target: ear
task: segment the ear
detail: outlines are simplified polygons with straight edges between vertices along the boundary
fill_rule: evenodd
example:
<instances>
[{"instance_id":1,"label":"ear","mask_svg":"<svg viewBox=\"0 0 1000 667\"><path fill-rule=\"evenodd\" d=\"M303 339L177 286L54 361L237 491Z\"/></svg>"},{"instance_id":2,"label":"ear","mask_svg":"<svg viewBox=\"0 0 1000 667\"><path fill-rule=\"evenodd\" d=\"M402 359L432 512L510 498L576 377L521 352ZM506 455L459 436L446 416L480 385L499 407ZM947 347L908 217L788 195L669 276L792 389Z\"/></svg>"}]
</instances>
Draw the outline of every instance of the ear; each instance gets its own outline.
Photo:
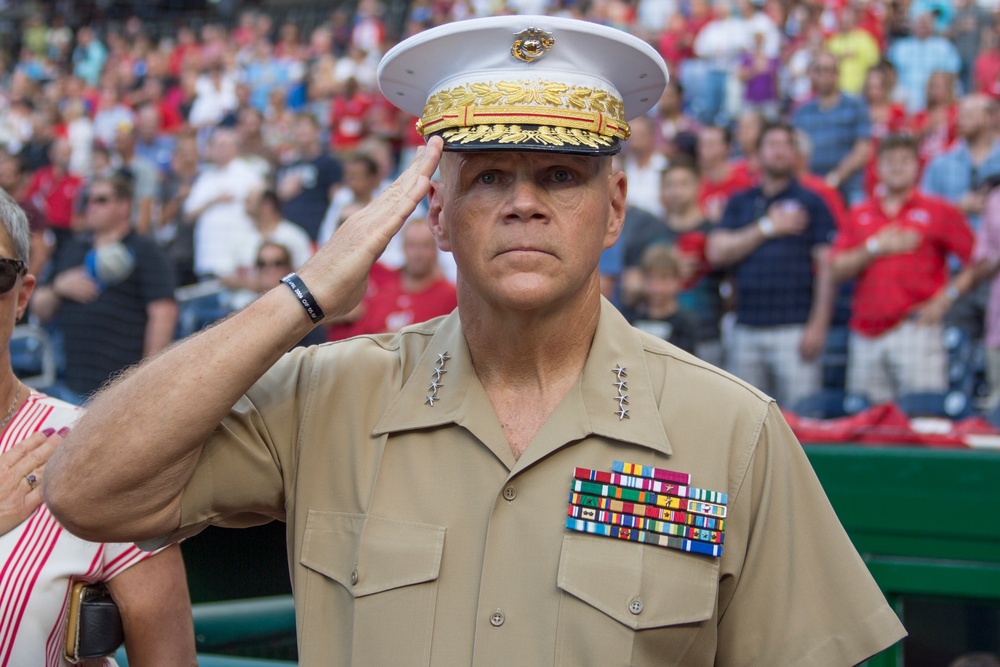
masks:
<instances>
[{"instance_id":1,"label":"ear","mask_svg":"<svg viewBox=\"0 0 1000 667\"><path fill-rule=\"evenodd\" d=\"M36 279L34 275L28 273L21 277L21 285L17 299L17 303L16 322L20 320L27 308L32 294L36 284Z\"/></svg>"},{"instance_id":2,"label":"ear","mask_svg":"<svg viewBox=\"0 0 1000 667\"><path fill-rule=\"evenodd\" d=\"M626 210L627 180L624 170L610 174L608 183L610 203L609 220L604 243L604 249L610 248L618 240L623 228Z\"/></svg>"},{"instance_id":3,"label":"ear","mask_svg":"<svg viewBox=\"0 0 1000 667\"><path fill-rule=\"evenodd\" d=\"M443 208L443 193L444 185L439 181L432 180L429 196L429 202L428 221L438 247L440 250L449 252L452 250Z\"/></svg>"}]
</instances>

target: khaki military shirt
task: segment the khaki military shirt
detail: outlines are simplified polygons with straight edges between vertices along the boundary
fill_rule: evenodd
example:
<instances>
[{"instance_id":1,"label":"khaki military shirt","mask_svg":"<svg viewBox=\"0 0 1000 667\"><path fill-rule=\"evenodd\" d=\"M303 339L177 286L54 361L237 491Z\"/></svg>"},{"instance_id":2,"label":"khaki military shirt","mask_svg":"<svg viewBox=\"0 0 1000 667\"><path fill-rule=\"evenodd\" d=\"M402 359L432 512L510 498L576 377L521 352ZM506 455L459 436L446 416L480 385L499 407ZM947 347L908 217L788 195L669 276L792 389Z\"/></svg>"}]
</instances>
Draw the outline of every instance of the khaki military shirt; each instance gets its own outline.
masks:
<instances>
[{"instance_id":1,"label":"khaki military shirt","mask_svg":"<svg viewBox=\"0 0 1000 667\"><path fill-rule=\"evenodd\" d=\"M182 525L172 538L193 534L207 525L244 526L275 519L287 521L301 665L851 665L898 641L905 633L842 529L800 447L772 401L761 393L667 344L633 330L606 302L583 374L519 459L515 461L486 393L475 375L457 313L392 335L359 338L297 351L284 358L241 399L207 444L183 498ZM724 548L720 558L570 531L565 526L574 467L610 470L615 459L690 473L692 485L730 494ZM620 418L615 366L626 368L629 418Z\"/></svg>"}]
</instances>

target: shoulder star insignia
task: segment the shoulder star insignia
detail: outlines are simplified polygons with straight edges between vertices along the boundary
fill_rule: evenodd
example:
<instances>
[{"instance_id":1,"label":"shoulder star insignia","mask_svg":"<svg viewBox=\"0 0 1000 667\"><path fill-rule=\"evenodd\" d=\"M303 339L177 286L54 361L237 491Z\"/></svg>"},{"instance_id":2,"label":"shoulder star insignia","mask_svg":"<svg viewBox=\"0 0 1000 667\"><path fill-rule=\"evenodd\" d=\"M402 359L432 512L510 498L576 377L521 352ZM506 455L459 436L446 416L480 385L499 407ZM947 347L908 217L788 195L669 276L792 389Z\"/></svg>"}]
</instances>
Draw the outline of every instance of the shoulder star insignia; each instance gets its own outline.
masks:
<instances>
[{"instance_id":1,"label":"shoulder star insignia","mask_svg":"<svg viewBox=\"0 0 1000 667\"><path fill-rule=\"evenodd\" d=\"M433 407L434 403L439 400L435 395L431 394L426 397L425 404L430 406Z\"/></svg>"},{"instance_id":2,"label":"shoulder star insignia","mask_svg":"<svg viewBox=\"0 0 1000 667\"><path fill-rule=\"evenodd\" d=\"M627 381L621 380L620 380L612 384L616 387L621 391L627 390Z\"/></svg>"},{"instance_id":3,"label":"shoulder star insignia","mask_svg":"<svg viewBox=\"0 0 1000 667\"><path fill-rule=\"evenodd\" d=\"M429 385L428 390L436 394L439 389L444 385L436 380L432 380L432 381Z\"/></svg>"},{"instance_id":4,"label":"shoulder star insignia","mask_svg":"<svg viewBox=\"0 0 1000 667\"><path fill-rule=\"evenodd\" d=\"M443 353L438 354L437 362L441 367L447 361L451 358L446 351Z\"/></svg>"},{"instance_id":5,"label":"shoulder star insignia","mask_svg":"<svg viewBox=\"0 0 1000 667\"><path fill-rule=\"evenodd\" d=\"M626 368L616 364L616 367L612 370L617 376L619 380L624 377L627 377Z\"/></svg>"},{"instance_id":6,"label":"shoulder star insignia","mask_svg":"<svg viewBox=\"0 0 1000 667\"><path fill-rule=\"evenodd\" d=\"M618 402L619 401L620 405L627 405L629 404L628 399L628 394L624 394L617 397Z\"/></svg>"},{"instance_id":7,"label":"shoulder star insignia","mask_svg":"<svg viewBox=\"0 0 1000 667\"><path fill-rule=\"evenodd\" d=\"M434 380L440 380L442 375L448 372L442 368L436 368L432 370L432 375Z\"/></svg>"},{"instance_id":8,"label":"shoulder star insignia","mask_svg":"<svg viewBox=\"0 0 1000 667\"><path fill-rule=\"evenodd\" d=\"M618 416L620 421L624 419L629 419L629 409L625 408L621 408L613 413Z\"/></svg>"}]
</instances>

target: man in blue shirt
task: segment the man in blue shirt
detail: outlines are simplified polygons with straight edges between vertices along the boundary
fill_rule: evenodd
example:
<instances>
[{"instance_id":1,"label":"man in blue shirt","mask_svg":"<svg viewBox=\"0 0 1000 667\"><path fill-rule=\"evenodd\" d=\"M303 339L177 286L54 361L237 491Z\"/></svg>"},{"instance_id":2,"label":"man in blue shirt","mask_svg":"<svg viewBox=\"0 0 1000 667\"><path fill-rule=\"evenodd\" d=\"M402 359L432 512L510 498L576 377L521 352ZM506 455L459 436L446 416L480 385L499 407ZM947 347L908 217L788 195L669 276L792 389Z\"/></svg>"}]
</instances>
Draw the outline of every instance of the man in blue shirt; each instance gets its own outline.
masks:
<instances>
[{"instance_id":1,"label":"man in blue shirt","mask_svg":"<svg viewBox=\"0 0 1000 667\"><path fill-rule=\"evenodd\" d=\"M862 171L871 154L871 125L867 105L859 98L841 93L839 86L839 65L836 57L828 52L821 52L810 65L810 78L814 97L799 108L793 117L792 124L806 133L814 147L808 170L823 177L831 187L839 190L850 205L863 198Z\"/></svg>"},{"instance_id":2,"label":"man in blue shirt","mask_svg":"<svg viewBox=\"0 0 1000 667\"><path fill-rule=\"evenodd\" d=\"M936 71L944 71L957 75L961 68L961 59L953 44L945 37L934 34L934 17L932 13L925 12L913 18L913 32L911 36L899 39L893 44L888 53L888 58L896 68L899 75L899 82L903 89L907 91L907 111L911 114L926 108L926 87L931 74Z\"/></svg>"},{"instance_id":3,"label":"man in blue shirt","mask_svg":"<svg viewBox=\"0 0 1000 667\"><path fill-rule=\"evenodd\" d=\"M734 330L729 359L731 372L774 396L781 405L789 407L821 388L820 358L832 314L834 287L827 258L835 227L833 217L819 196L801 186L794 177L796 156L793 129L785 124L768 125L761 134L758 146L762 174L760 185L733 196L729 201L719 228L708 236L707 255L713 266L732 268L735 281L737 323Z\"/></svg>"}]
</instances>

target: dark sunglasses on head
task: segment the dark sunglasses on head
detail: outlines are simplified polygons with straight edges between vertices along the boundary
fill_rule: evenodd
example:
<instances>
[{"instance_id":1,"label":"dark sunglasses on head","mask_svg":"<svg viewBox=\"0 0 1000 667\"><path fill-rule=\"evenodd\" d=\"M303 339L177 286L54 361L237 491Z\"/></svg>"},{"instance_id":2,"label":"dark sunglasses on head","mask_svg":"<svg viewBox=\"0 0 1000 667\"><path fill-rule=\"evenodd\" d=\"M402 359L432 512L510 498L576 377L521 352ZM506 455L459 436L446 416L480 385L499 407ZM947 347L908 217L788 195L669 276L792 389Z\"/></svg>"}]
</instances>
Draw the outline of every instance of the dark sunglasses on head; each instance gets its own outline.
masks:
<instances>
[{"instance_id":1,"label":"dark sunglasses on head","mask_svg":"<svg viewBox=\"0 0 1000 667\"><path fill-rule=\"evenodd\" d=\"M18 276L26 273L27 269L26 264L22 260L7 258L0 258L0 293L5 293L12 289Z\"/></svg>"}]
</instances>

